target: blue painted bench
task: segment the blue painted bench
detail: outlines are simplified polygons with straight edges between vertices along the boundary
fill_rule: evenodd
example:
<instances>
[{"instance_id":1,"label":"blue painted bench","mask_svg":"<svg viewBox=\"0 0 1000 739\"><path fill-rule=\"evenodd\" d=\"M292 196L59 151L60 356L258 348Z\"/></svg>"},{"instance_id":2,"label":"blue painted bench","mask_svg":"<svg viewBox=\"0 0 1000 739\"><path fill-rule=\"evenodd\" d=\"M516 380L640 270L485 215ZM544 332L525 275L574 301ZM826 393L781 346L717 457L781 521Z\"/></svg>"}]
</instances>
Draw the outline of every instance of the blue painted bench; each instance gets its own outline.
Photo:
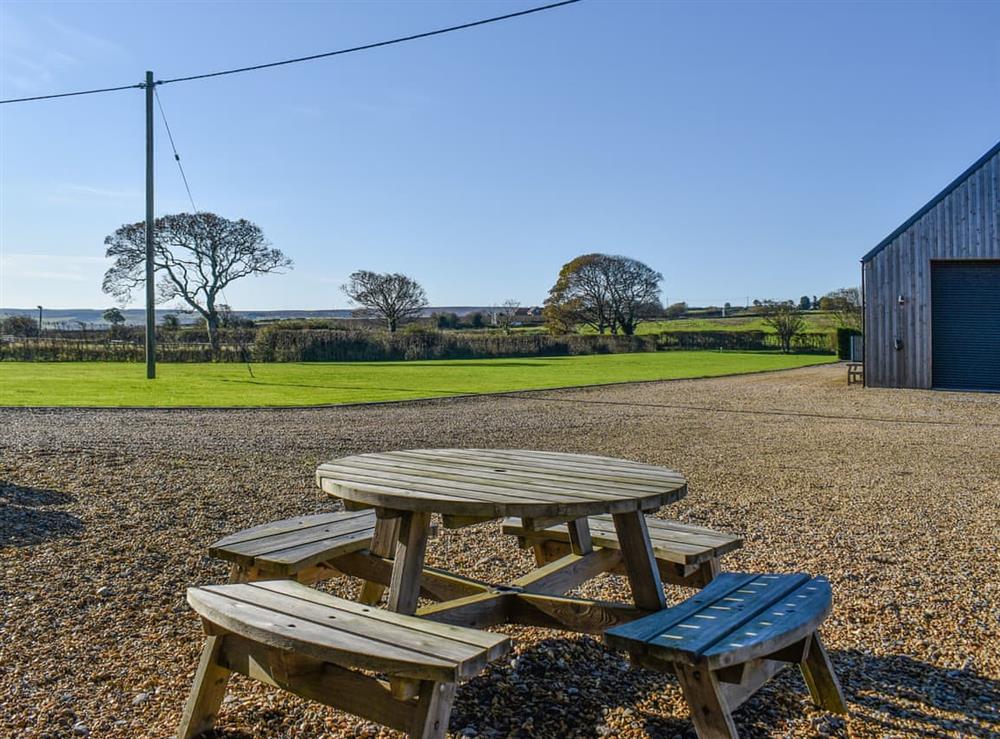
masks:
<instances>
[{"instance_id":1,"label":"blue painted bench","mask_svg":"<svg viewBox=\"0 0 1000 739\"><path fill-rule=\"evenodd\" d=\"M803 574L765 574L723 573L692 597L679 604L604 632L607 645L627 652L635 663L650 669L676 672L698 735L701 739L736 738L738 734L730 713L750 697L789 662L799 665L813 700L821 707L837 713L847 713L842 691L817 630L831 609L832 593L827 579Z\"/></svg>"}]
</instances>

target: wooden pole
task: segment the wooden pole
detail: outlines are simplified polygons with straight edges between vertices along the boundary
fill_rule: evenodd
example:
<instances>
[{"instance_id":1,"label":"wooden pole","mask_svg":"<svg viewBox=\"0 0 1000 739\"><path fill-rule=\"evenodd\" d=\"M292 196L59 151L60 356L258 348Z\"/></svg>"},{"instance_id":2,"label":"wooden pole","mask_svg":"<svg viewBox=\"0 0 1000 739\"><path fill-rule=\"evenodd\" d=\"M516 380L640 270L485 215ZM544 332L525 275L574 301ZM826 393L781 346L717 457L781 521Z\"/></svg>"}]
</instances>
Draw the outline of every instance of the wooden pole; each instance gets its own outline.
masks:
<instances>
[{"instance_id":1,"label":"wooden pole","mask_svg":"<svg viewBox=\"0 0 1000 739\"><path fill-rule=\"evenodd\" d=\"M154 242L154 182L153 109L155 84L152 71L147 71L145 85L146 119L146 205L145 228L146 252L145 274L146 322L145 332L146 346L146 379L156 379L156 365L155 348L156 344L155 329Z\"/></svg>"}]
</instances>

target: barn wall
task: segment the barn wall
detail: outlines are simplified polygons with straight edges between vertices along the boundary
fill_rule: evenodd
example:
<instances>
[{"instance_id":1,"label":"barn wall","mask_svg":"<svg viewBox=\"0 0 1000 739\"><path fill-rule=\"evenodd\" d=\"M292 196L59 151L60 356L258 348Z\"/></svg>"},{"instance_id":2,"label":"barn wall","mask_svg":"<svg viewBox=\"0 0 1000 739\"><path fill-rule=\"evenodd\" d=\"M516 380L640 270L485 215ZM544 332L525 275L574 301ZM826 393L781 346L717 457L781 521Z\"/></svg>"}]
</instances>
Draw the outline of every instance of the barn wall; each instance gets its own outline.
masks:
<instances>
[{"instance_id":1,"label":"barn wall","mask_svg":"<svg viewBox=\"0 0 1000 739\"><path fill-rule=\"evenodd\" d=\"M865 379L867 385L877 387L930 388L932 383L930 267L932 260L1000 259L1000 146L958 184L903 231L897 234L863 264L865 296ZM903 340L902 350L894 349L895 339Z\"/></svg>"}]
</instances>

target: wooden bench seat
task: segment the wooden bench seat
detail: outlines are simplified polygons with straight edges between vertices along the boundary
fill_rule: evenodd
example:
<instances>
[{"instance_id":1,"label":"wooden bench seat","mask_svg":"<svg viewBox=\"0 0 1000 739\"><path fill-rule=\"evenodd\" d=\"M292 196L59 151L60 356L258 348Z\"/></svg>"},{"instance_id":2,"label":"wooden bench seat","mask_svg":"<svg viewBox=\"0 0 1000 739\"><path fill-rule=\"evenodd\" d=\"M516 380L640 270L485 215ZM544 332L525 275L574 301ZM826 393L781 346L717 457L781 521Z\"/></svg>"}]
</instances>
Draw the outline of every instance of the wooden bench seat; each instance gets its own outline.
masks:
<instances>
[{"instance_id":1,"label":"wooden bench seat","mask_svg":"<svg viewBox=\"0 0 1000 739\"><path fill-rule=\"evenodd\" d=\"M831 609L832 595L828 580L803 574L771 575L723 573L704 589L682 603L604 632L607 645L628 652L633 661L647 668L676 672L698 734L702 739L738 736L730 713L788 663L798 663L813 699L822 708L839 713L847 713L842 692L817 630Z\"/></svg>"},{"instance_id":2,"label":"wooden bench seat","mask_svg":"<svg viewBox=\"0 0 1000 739\"><path fill-rule=\"evenodd\" d=\"M739 537L714 531L704 527L646 516L646 522L651 545L663 580L671 583L702 588L719 572L719 559L725 554L743 546L743 540ZM533 547L537 563L541 565L564 556L572 549L569 527L564 523L541 529L528 528L519 518L506 518L503 523L503 532L517 537L522 548ZM620 549L612 515L598 515L587 518L593 546Z\"/></svg>"},{"instance_id":3,"label":"wooden bench seat","mask_svg":"<svg viewBox=\"0 0 1000 739\"><path fill-rule=\"evenodd\" d=\"M847 366L848 370L848 385L864 382L864 367L863 363L853 362L849 362Z\"/></svg>"},{"instance_id":4,"label":"wooden bench seat","mask_svg":"<svg viewBox=\"0 0 1000 739\"><path fill-rule=\"evenodd\" d=\"M211 556L231 562L240 573L234 580L253 580L267 578L288 578L310 583L336 572L322 565L337 556L369 548L375 528L375 513L371 510L353 512L336 512L302 516L269 523L244 530L223 538L210 545L209 552Z\"/></svg>"},{"instance_id":5,"label":"wooden bench seat","mask_svg":"<svg viewBox=\"0 0 1000 739\"><path fill-rule=\"evenodd\" d=\"M188 739L212 728L224 695L230 673L237 672L312 700L333 706L419 737L444 737L456 684L475 676L490 662L510 652L508 636L432 622L341 599L287 579L268 581L188 588L187 601L203 620L208 636L177 737ZM376 673L392 680L387 682L360 671Z\"/></svg>"}]
</instances>

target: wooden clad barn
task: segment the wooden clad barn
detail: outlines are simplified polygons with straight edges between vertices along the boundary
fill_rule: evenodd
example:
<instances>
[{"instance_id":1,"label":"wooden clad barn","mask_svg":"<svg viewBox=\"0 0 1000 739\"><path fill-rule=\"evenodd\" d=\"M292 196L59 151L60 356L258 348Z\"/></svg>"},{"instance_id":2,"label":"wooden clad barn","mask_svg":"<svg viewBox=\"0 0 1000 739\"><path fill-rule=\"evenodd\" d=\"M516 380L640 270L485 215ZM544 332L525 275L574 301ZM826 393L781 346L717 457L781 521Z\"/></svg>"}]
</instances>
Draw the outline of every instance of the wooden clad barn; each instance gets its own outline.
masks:
<instances>
[{"instance_id":1,"label":"wooden clad barn","mask_svg":"<svg viewBox=\"0 0 1000 739\"><path fill-rule=\"evenodd\" d=\"M865 385L876 387L932 388L1000 391L1000 142L862 259L865 341L864 348Z\"/></svg>"}]
</instances>

